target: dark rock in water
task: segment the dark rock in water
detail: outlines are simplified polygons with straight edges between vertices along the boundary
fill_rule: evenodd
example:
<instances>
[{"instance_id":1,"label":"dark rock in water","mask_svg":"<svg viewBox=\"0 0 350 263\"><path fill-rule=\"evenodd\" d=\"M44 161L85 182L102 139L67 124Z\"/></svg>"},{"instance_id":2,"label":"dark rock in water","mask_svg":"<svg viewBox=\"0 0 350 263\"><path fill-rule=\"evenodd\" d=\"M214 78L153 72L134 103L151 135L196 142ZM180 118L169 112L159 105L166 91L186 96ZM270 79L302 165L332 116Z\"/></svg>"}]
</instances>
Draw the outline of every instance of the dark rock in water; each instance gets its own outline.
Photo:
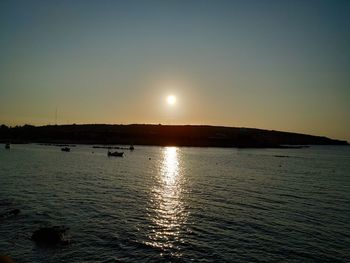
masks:
<instances>
[{"instance_id":1,"label":"dark rock in water","mask_svg":"<svg viewBox=\"0 0 350 263\"><path fill-rule=\"evenodd\" d=\"M10 256L2 255L0 255L0 263L14 263L14 262Z\"/></svg>"},{"instance_id":2,"label":"dark rock in water","mask_svg":"<svg viewBox=\"0 0 350 263\"><path fill-rule=\"evenodd\" d=\"M59 245L67 245L69 242L68 238L67 240L66 232L69 228L62 226L54 226L52 227L44 227L39 229L35 231L34 232L31 238L32 240L38 244L50 246Z\"/></svg>"},{"instance_id":3,"label":"dark rock in water","mask_svg":"<svg viewBox=\"0 0 350 263\"><path fill-rule=\"evenodd\" d=\"M18 209L14 209L10 211L11 214L15 216L19 214L20 212L20 210Z\"/></svg>"},{"instance_id":4,"label":"dark rock in water","mask_svg":"<svg viewBox=\"0 0 350 263\"><path fill-rule=\"evenodd\" d=\"M20 210L18 209L13 209L11 210L6 212L2 214L0 214L0 219L3 218L8 218L13 216L17 216L20 212Z\"/></svg>"}]
</instances>

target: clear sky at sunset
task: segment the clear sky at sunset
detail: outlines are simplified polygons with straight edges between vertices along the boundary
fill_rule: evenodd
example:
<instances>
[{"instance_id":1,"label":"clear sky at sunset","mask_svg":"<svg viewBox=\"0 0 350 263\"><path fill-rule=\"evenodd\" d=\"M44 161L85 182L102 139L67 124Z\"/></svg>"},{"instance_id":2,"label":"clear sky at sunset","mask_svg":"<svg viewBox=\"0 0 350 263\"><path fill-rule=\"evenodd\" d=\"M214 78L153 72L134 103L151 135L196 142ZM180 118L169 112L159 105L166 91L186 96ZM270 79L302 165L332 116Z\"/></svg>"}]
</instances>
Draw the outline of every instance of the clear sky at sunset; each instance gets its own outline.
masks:
<instances>
[{"instance_id":1,"label":"clear sky at sunset","mask_svg":"<svg viewBox=\"0 0 350 263\"><path fill-rule=\"evenodd\" d=\"M123 123L203 124L271 129L306 133L350 140L350 1L170 1L12 1L1 0L0 8L0 122L8 125L29 124L39 125L55 123L56 108L58 124L75 123ZM177 100L171 105L167 100L170 94Z\"/></svg>"}]
</instances>

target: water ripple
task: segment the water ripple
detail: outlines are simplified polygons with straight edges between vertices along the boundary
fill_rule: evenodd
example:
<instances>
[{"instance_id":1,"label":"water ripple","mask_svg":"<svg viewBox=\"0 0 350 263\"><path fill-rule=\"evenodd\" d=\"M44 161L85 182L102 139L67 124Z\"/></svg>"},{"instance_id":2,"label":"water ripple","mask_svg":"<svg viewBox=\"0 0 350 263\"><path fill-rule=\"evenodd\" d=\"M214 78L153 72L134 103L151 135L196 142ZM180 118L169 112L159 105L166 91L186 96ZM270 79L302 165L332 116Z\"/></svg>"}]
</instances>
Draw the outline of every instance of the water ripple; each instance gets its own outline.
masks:
<instances>
[{"instance_id":1,"label":"water ripple","mask_svg":"<svg viewBox=\"0 0 350 263\"><path fill-rule=\"evenodd\" d=\"M338 147L313 147L306 149L219 149L163 147L139 147L133 152L126 152L124 158L107 158L104 149L95 149L93 155L89 146L79 145L69 154L63 153L54 147L31 145L14 145L10 152L0 149L0 215L11 209L19 208L22 212L15 218L0 218L0 253L9 254L18 262L232 262L349 262L350 228L348 223L350 216L350 178L348 174L350 167L350 149ZM64 225L69 226L73 242L70 246L57 249L44 249L34 245L29 238L32 232L43 225ZM294 158L276 158L276 156L292 156Z\"/></svg>"}]
</instances>

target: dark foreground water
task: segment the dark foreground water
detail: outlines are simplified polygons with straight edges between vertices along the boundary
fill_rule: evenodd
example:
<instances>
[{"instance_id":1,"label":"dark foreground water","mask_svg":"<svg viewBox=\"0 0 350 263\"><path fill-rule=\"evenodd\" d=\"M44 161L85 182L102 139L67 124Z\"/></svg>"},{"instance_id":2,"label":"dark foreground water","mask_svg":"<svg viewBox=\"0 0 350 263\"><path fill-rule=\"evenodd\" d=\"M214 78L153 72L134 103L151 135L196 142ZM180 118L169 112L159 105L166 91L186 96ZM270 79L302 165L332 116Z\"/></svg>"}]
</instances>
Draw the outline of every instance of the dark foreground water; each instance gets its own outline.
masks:
<instances>
[{"instance_id":1,"label":"dark foreground water","mask_svg":"<svg viewBox=\"0 0 350 263\"><path fill-rule=\"evenodd\" d=\"M104 149L93 149L89 146L78 146L69 153L61 152L58 147L33 145L13 145L10 151L0 145L0 214L10 209L20 208L21 212L17 217L0 219L0 254L11 255L16 262L237 262L350 262L350 147L313 147L306 149L227 149L156 147L137 147L134 152L125 151L125 158L108 158ZM34 230L46 225L64 225L70 228L71 245L53 248L38 247L29 238Z\"/></svg>"}]
</instances>

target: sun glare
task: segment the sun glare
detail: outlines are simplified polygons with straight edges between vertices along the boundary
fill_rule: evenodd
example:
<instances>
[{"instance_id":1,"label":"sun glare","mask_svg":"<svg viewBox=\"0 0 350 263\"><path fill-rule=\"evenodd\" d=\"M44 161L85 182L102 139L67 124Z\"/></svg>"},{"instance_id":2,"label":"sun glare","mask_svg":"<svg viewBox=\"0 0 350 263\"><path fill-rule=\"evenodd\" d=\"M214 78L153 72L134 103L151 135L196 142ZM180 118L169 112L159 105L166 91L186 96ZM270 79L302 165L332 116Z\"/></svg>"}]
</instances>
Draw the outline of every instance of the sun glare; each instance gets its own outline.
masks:
<instances>
[{"instance_id":1,"label":"sun glare","mask_svg":"<svg viewBox=\"0 0 350 263\"><path fill-rule=\"evenodd\" d=\"M172 95L169 95L167 98L167 103L170 105L174 105L176 102L176 97Z\"/></svg>"}]
</instances>

